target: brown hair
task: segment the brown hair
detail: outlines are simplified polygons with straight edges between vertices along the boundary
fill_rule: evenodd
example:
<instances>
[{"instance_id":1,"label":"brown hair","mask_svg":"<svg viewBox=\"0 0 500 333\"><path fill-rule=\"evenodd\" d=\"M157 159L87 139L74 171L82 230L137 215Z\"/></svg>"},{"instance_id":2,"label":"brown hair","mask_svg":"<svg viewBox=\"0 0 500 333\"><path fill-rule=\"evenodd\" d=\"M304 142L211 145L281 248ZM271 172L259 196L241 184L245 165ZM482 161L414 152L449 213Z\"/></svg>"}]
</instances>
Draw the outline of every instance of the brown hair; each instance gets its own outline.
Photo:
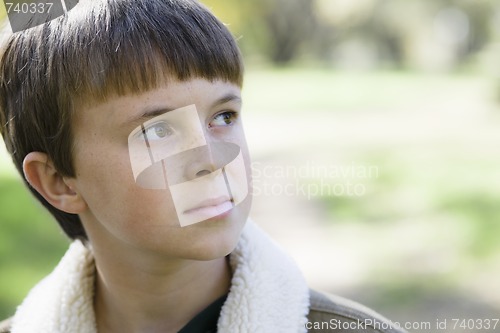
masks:
<instances>
[{"instance_id":1,"label":"brown hair","mask_svg":"<svg viewBox=\"0 0 500 333\"><path fill-rule=\"evenodd\" d=\"M144 92L157 86L166 78L173 77L183 81L197 76L210 80L221 79L241 86L243 78L243 64L236 42L225 26L196 0L81 0L79 5L65 15L42 25L13 34L6 43L0 61L0 130L7 148L19 172L23 175L22 166L25 155L34 151L45 152L62 176L75 177L72 155L73 140L71 126L71 121L75 107L91 101L95 103L101 102L110 96ZM88 239L78 216L60 211L48 203L38 192L28 185L31 191L54 216L66 234L71 238Z\"/></svg>"}]
</instances>

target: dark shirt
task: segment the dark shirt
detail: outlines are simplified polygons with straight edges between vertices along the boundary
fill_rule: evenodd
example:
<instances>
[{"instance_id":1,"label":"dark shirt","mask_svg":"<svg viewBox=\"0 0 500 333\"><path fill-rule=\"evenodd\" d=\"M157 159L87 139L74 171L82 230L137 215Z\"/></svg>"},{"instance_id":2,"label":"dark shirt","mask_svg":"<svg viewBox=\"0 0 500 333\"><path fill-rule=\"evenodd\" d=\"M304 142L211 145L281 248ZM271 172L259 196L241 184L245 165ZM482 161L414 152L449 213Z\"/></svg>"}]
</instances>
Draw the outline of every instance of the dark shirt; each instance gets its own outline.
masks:
<instances>
[{"instance_id":1,"label":"dark shirt","mask_svg":"<svg viewBox=\"0 0 500 333\"><path fill-rule=\"evenodd\" d=\"M227 297L227 294L218 299L198 314L177 333L217 333L217 324L220 313L223 305Z\"/></svg>"}]
</instances>

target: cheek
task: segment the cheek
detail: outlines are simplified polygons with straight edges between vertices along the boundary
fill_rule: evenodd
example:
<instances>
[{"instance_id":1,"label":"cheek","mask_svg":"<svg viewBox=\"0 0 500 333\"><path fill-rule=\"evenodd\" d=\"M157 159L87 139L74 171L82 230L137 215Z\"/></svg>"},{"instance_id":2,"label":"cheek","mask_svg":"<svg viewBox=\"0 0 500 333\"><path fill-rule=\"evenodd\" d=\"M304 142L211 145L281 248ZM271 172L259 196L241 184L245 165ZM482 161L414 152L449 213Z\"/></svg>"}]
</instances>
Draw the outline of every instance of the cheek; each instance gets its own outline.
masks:
<instances>
[{"instance_id":1,"label":"cheek","mask_svg":"<svg viewBox=\"0 0 500 333\"><path fill-rule=\"evenodd\" d=\"M178 226L178 219L172 199L171 194L168 190L153 190L136 188L136 190L130 190L116 206L119 211L111 215L119 218L123 223L140 225L142 227L152 227L169 225Z\"/></svg>"},{"instance_id":2,"label":"cheek","mask_svg":"<svg viewBox=\"0 0 500 333\"><path fill-rule=\"evenodd\" d=\"M148 227L171 225L178 225L176 212L172 202L171 193L167 190L158 190L142 189L134 183L103 183L97 186L92 191L87 202L89 209L94 217L100 222L110 227L114 226L120 226L123 230Z\"/></svg>"},{"instance_id":3,"label":"cheek","mask_svg":"<svg viewBox=\"0 0 500 333\"><path fill-rule=\"evenodd\" d=\"M133 176L128 151L120 152L115 149L116 153L104 153L110 149L100 149L80 155L76 160L77 172L77 188L94 216L104 221L117 218L126 219L128 215L133 220L140 214L148 216L154 213L154 207L168 207L171 200L171 196L168 190L156 190L144 189L137 185Z\"/></svg>"},{"instance_id":4,"label":"cheek","mask_svg":"<svg viewBox=\"0 0 500 333\"><path fill-rule=\"evenodd\" d=\"M81 187L89 191L95 191L94 195L101 195L106 196L111 193L119 193L115 189L135 187L135 183L128 158L128 154L124 157L115 153L106 153L103 151L94 151L87 154L82 154L76 165L77 169L77 179L80 180Z\"/></svg>"},{"instance_id":5,"label":"cheek","mask_svg":"<svg viewBox=\"0 0 500 333\"><path fill-rule=\"evenodd\" d=\"M253 187L252 185L253 183L252 178L252 174L251 161L248 150L246 150L243 152L243 156L245 165L247 181L248 191L248 195L251 196L252 196L253 191Z\"/></svg>"},{"instance_id":6,"label":"cheek","mask_svg":"<svg viewBox=\"0 0 500 333\"><path fill-rule=\"evenodd\" d=\"M235 135L229 141L236 144L240 147L243 157L244 164L245 168L248 187L249 196L251 196L252 191L252 187L251 160L247 143L243 128L244 127L240 126L237 131L234 132Z\"/></svg>"}]
</instances>

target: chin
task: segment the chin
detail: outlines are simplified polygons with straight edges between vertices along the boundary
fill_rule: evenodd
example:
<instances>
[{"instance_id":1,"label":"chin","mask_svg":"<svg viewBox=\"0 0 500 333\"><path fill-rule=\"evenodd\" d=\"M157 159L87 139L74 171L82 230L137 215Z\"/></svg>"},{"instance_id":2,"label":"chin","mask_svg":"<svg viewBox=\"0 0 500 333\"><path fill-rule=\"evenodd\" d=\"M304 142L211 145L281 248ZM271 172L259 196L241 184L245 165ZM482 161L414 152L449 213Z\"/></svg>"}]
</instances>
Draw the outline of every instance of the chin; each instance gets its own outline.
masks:
<instances>
[{"instance_id":1,"label":"chin","mask_svg":"<svg viewBox=\"0 0 500 333\"><path fill-rule=\"evenodd\" d=\"M192 226L198 232L197 242L192 247L196 260L212 260L226 256L234 250L238 243L242 231L246 223L248 217L250 205L250 200L246 200L230 211Z\"/></svg>"},{"instance_id":2,"label":"chin","mask_svg":"<svg viewBox=\"0 0 500 333\"><path fill-rule=\"evenodd\" d=\"M213 230L202 236L202 238L197 241L196 244L192 244L189 255L190 259L197 260L206 261L218 259L226 256L234 250L238 243L241 234L241 230L226 229L228 230L221 230L217 231Z\"/></svg>"}]
</instances>

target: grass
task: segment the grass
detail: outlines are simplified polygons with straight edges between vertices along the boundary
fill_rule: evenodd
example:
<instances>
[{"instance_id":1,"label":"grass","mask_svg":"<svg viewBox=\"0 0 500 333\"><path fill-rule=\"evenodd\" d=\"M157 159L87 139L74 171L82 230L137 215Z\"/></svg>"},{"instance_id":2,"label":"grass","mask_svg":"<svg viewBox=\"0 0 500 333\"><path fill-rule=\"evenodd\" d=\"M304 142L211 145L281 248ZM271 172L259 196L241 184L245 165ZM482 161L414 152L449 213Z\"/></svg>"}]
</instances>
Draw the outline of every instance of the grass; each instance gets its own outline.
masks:
<instances>
[{"instance_id":1,"label":"grass","mask_svg":"<svg viewBox=\"0 0 500 333\"><path fill-rule=\"evenodd\" d=\"M282 144L278 148L266 150L262 157L278 165L305 166L310 160L322 165L349 166L352 161L365 166L378 166L380 172L377 177L353 179L366 187L366 194L359 196L320 194L311 200L325 216L325 232L330 231L334 242L334 235L340 234L352 250L363 251L362 260L363 277L353 275L359 282L353 289L387 290L378 296L360 295L357 299L376 308L392 308L388 313L412 312L411 307L435 310L436 306L426 301L433 294L453 300L453 295L463 294L498 309L500 297L490 291L497 284L500 223L500 179L498 154L500 115L495 96L496 83L487 78L471 75L430 75L411 73L370 73L306 72L285 70L271 73L252 73L246 87L246 111L253 124L263 124L256 136L261 146L278 141ZM304 178L300 182L314 184L329 182L332 186L351 180L342 177ZM483 307L473 304L470 314L487 316L488 312L481 313ZM445 301L447 308L442 310L456 316L461 312ZM267 134L273 130L277 135Z\"/></svg>"},{"instance_id":2,"label":"grass","mask_svg":"<svg viewBox=\"0 0 500 333\"><path fill-rule=\"evenodd\" d=\"M280 70L248 71L244 88L244 98L246 112L267 112L278 113L319 111L340 113L369 112L375 110L387 112L397 112L405 106L435 99L450 92L461 94L473 94L479 91L489 93L493 88L489 86L489 82L480 77L471 75L457 75L423 74L403 72L341 72L317 69L311 70L282 69Z\"/></svg>"},{"instance_id":3,"label":"grass","mask_svg":"<svg viewBox=\"0 0 500 333\"><path fill-rule=\"evenodd\" d=\"M486 257L500 251L500 245L494 237L500 233L500 175L497 170L499 160L495 148L500 140L496 127L500 122L498 108L495 104L495 82L472 74L423 74L403 72L390 72L358 73L315 70L303 71L291 69L249 72L245 88L245 109L255 117L264 114L313 118L323 113L332 113L332 118L349 119L353 135L357 135L356 121L375 115L387 120L387 126L372 127L382 133L366 133L366 142L356 143L343 142L337 143L335 160L346 165L352 160L362 161L363 165L377 165L381 171L379 176L362 180L369 192L363 197L324 195L315 198L331 213L331 220L340 223L388 223L411 217L432 219L437 216L466 221L461 227L470 231L469 243L465 250L475 258ZM331 140L307 141L308 132L300 128L296 129L297 136L305 136L307 150L330 150ZM341 179L330 179L331 183L344 181ZM374 144L383 134L386 139ZM325 179L308 179L313 183ZM303 152L302 160L307 159L307 152ZM401 129L408 127L409 134ZM330 137L325 132L323 138ZM303 122L308 125L315 122Z\"/></svg>"},{"instance_id":4,"label":"grass","mask_svg":"<svg viewBox=\"0 0 500 333\"><path fill-rule=\"evenodd\" d=\"M5 176L0 176L0 310L0 319L13 314L15 308L33 285L50 272L61 257L68 243L56 224L48 214L31 196L17 178Z\"/></svg>"},{"instance_id":5,"label":"grass","mask_svg":"<svg viewBox=\"0 0 500 333\"><path fill-rule=\"evenodd\" d=\"M403 163L397 159L398 152L387 152L374 163L380 166L382 176L362 181L369 190L363 197L335 196L328 195L317 198L331 216L331 220L337 223L393 223L404 219L413 218L425 220L439 217L457 221L454 232L459 228L465 228L468 234L467 245L463 250L475 260L498 253L500 247L496 235L500 234L500 207L499 203L500 191L493 180L496 174L496 159L492 156L489 166L483 166L484 161L472 158L458 161L448 156L443 152L434 167L423 169L420 164L410 161ZM472 182L466 180L474 174Z\"/></svg>"}]
</instances>

